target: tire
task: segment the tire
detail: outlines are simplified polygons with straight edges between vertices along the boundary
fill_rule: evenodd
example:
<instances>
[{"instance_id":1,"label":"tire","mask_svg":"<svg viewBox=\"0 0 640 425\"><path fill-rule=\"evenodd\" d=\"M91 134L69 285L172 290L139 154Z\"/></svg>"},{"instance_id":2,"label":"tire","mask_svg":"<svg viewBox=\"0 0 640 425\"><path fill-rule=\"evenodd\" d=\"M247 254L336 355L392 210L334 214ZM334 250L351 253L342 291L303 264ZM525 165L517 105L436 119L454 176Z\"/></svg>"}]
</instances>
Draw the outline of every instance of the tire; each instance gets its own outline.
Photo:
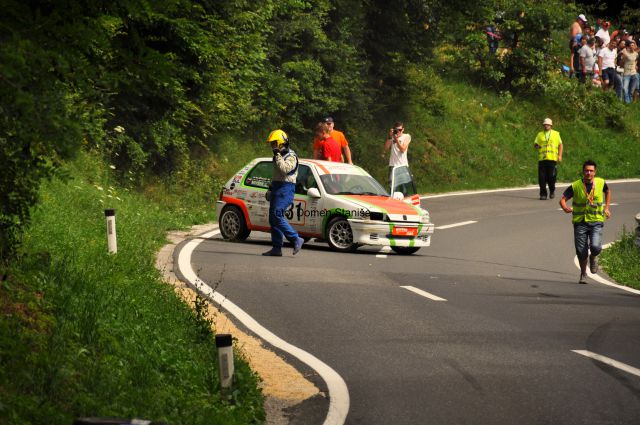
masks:
<instances>
[{"instance_id":1,"label":"tire","mask_svg":"<svg viewBox=\"0 0 640 425\"><path fill-rule=\"evenodd\" d=\"M391 249L395 252L400 255L410 255L416 252L421 248L419 247L405 247L391 246Z\"/></svg>"},{"instance_id":2,"label":"tire","mask_svg":"<svg viewBox=\"0 0 640 425\"><path fill-rule=\"evenodd\" d=\"M219 220L219 228L221 234L225 240L236 241L244 241L249 236L250 231L247 227L245 219L243 214L239 208L235 206L225 206L222 211Z\"/></svg>"},{"instance_id":3,"label":"tire","mask_svg":"<svg viewBox=\"0 0 640 425\"><path fill-rule=\"evenodd\" d=\"M335 217L329 221L326 232L328 245L334 250L341 252L351 252L356 250L358 246L353 240L353 233L349 223L344 217Z\"/></svg>"}]
</instances>

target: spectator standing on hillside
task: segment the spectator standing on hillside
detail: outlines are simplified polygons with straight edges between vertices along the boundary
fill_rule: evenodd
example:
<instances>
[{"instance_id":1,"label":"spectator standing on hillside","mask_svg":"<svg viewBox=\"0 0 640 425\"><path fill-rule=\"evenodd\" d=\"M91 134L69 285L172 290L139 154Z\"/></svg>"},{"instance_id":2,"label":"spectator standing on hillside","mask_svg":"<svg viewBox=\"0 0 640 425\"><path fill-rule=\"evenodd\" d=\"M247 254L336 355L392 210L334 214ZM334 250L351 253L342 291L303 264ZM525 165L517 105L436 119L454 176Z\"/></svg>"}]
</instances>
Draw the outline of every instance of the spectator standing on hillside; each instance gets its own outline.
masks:
<instances>
[{"instance_id":1,"label":"spectator standing on hillside","mask_svg":"<svg viewBox=\"0 0 640 425\"><path fill-rule=\"evenodd\" d=\"M609 30L610 24L608 21L604 21L601 28L596 32L595 36L599 38L602 42L605 47L609 44L611 37L609 33Z\"/></svg>"},{"instance_id":2,"label":"spectator standing on hillside","mask_svg":"<svg viewBox=\"0 0 640 425\"><path fill-rule=\"evenodd\" d=\"M626 41L626 46L621 55L621 59L623 68L623 85L624 99L625 103L631 103L633 94L638 86L638 77L637 66L638 54L635 41L631 40Z\"/></svg>"},{"instance_id":3,"label":"spectator standing on hillside","mask_svg":"<svg viewBox=\"0 0 640 425\"><path fill-rule=\"evenodd\" d=\"M598 55L598 65L601 72L603 84L603 90L612 87L615 89L618 98L622 99L622 80L616 71L616 61L617 51L615 41L611 40L607 45L601 49Z\"/></svg>"},{"instance_id":4,"label":"spectator standing on hillside","mask_svg":"<svg viewBox=\"0 0 640 425\"><path fill-rule=\"evenodd\" d=\"M340 147L338 143L331 135L330 126L325 121L317 124L315 131L314 152L314 158L319 159L336 162L343 162Z\"/></svg>"},{"instance_id":5,"label":"spectator standing on hillside","mask_svg":"<svg viewBox=\"0 0 640 425\"><path fill-rule=\"evenodd\" d=\"M547 200L547 184L549 188L549 198L553 200L554 196L557 171L556 164L562 161L563 147L561 138L559 132L552 130L553 121L549 118L545 118L543 122L543 131L539 132L534 141L534 147L538 152L538 179L540 190L540 200Z\"/></svg>"},{"instance_id":6,"label":"spectator standing on hillside","mask_svg":"<svg viewBox=\"0 0 640 425\"><path fill-rule=\"evenodd\" d=\"M399 166L408 166L408 156L407 156L409 145L411 141L411 136L404 132L404 124L401 122L396 122L393 127L389 130L389 134L384 146L386 150L390 150L391 152L389 162L389 179L391 182L391 174L394 167Z\"/></svg>"},{"instance_id":7,"label":"spectator standing on hillside","mask_svg":"<svg viewBox=\"0 0 640 425\"><path fill-rule=\"evenodd\" d=\"M590 81L593 77L595 60L594 55L594 41L595 41L593 37L587 39L586 42L584 41L586 37L583 34L582 42L582 46L579 51L580 63L581 75L579 79L581 83L585 83L586 81Z\"/></svg>"},{"instance_id":8,"label":"spectator standing on hillside","mask_svg":"<svg viewBox=\"0 0 640 425\"><path fill-rule=\"evenodd\" d=\"M586 44L586 40L580 33L576 38L577 42L573 44L570 65L570 73L580 80L582 73L581 69L580 54L580 50L583 44Z\"/></svg>"},{"instance_id":9,"label":"spectator standing on hillside","mask_svg":"<svg viewBox=\"0 0 640 425\"><path fill-rule=\"evenodd\" d=\"M601 251L603 227L605 220L611 216L610 210L611 192L603 178L595 178L597 165L594 161L588 160L582 165L583 178L574 182L565 191L559 203L565 213L572 213L572 219L574 230L574 244L580 267L580 273L579 284L587 284L586 268L588 259L591 274L595 274L598 270L597 257ZM572 207L568 207L567 201L573 198Z\"/></svg>"},{"instance_id":10,"label":"spectator standing on hillside","mask_svg":"<svg viewBox=\"0 0 640 425\"><path fill-rule=\"evenodd\" d=\"M351 151L347 140L343 132L334 129L335 124L333 118L329 116L326 117L321 121L329 126L330 136L338 143L340 150L345 154L340 156L339 160L342 162L346 162L353 165ZM316 138L313 145L314 155L314 159L320 159L320 151L319 149L322 141Z\"/></svg>"},{"instance_id":11,"label":"spectator standing on hillside","mask_svg":"<svg viewBox=\"0 0 640 425\"><path fill-rule=\"evenodd\" d=\"M569 35L569 45L570 51L573 51L573 47L576 40L576 36L582 33L585 26L587 22L587 20L584 14L580 14L572 24L570 28Z\"/></svg>"}]
</instances>

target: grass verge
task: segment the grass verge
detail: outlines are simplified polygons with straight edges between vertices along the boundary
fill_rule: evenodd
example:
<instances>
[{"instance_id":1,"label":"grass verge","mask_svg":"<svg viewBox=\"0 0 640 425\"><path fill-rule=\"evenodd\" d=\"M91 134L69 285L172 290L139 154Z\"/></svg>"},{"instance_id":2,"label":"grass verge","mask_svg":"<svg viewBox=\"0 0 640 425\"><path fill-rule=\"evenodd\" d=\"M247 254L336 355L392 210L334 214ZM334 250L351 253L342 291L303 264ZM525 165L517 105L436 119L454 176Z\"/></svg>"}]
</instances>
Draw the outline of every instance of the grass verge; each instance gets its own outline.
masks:
<instances>
[{"instance_id":1,"label":"grass verge","mask_svg":"<svg viewBox=\"0 0 640 425\"><path fill-rule=\"evenodd\" d=\"M207 318L193 311L177 297L171 286L163 283L154 265L155 254L165 242L165 232L212 218L212 212L166 207L139 194L116 188L110 175L112 171L88 155L66 170L66 180L54 180L43 187L41 203L33 215L33 223L26 236L23 256L4 273L0 291L0 422L11 424L71 424L74 417L87 416L136 417L173 424L248 424L264 422L263 398L257 387L258 379L243 360L236 361L236 384L233 392L222 396L218 390L217 357L213 335ZM104 208L116 208L117 214L118 255L107 255Z\"/></svg>"},{"instance_id":2,"label":"grass verge","mask_svg":"<svg viewBox=\"0 0 640 425\"><path fill-rule=\"evenodd\" d=\"M635 236L634 232L628 232L624 228L619 240L601 253L601 263L607 274L619 283L636 289L640 289L640 247L635 245Z\"/></svg>"}]
</instances>

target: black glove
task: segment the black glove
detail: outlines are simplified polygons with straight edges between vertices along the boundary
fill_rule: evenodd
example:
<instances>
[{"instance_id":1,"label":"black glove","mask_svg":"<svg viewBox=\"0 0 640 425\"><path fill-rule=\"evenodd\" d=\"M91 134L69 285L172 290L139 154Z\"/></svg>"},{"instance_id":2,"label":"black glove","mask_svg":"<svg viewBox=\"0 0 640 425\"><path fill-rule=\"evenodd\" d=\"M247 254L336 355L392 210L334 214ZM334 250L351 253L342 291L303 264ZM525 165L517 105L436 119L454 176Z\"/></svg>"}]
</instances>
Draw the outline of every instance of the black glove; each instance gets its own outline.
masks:
<instances>
[{"instance_id":1,"label":"black glove","mask_svg":"<svg viewBox=\"0 0 640 425\"><path fill-rule=\"evenodd\" d=\"M275 149L272 149L274 157L274 159L276 155L279 154L280 154L280 150L277 148L273 148Z\"/></svg>"}]
</instances>

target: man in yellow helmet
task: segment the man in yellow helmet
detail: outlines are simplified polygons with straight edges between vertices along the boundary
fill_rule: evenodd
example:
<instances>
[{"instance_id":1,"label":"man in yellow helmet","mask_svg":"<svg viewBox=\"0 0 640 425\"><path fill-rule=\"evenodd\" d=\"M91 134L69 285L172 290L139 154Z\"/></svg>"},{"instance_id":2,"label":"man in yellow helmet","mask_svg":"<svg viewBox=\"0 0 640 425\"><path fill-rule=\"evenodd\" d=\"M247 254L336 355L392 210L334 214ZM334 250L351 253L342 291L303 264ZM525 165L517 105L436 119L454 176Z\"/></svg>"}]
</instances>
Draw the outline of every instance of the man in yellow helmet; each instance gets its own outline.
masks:
<instances>
[{"instance_id":1,"label":"man in yellow helmet","mask_svg":"<svg viewBox=\"0 0 640 425\"><path fill-rule=\"evenodd\" d=\"M538 133L534 142L534 147L538 152L538 180L540 188L540 200L547 200L547 184L549 187L549 198L554 198L556 178L556 163L562 161L563 147L559 132L551 129L553 124L551 118L546 118L543 122L543 126L544 130Z\"/></svg>"},{"instance_id":2,"label":"man in yellow helmet","mask_svg":"<svg viewBox=\"0 0 640 425\"><path fill-rule=\"evenodd\" d=\"M583 179L575 181L565 191L559 203L562 209L567 213L572 213L574 229L574 240L576 252L579 262L581 271L579 284L587 284L586 266L589 258L590 273L596 274L598 270L597 256L602 250L601 244L604 221L611 216L609 208L611 200L611 191L603 179L595 177L597 165L593 160L587 160L583 165ZM568 207L566 201L573 198L572 207Z\"/></svg>"},{"instance_id":3,"label":"man in yellow helmet","mask_svg":"<svg viewBox=\"0 0 640 425\"><path fill-rule=\"evenodd\" d=\"M282 247L285 236L293 245L293 255L297 254L302 247L304 241L292 227L285 217L285 212L293 202L298 168L298 158L294 151L289 148L288 138L285 132L279 129L271 132L267 140L273 150L273 173L270 191L269 221L271 228L272 249L261 255L268 256L282 256Z\"/></svg>"}]
</instances>

